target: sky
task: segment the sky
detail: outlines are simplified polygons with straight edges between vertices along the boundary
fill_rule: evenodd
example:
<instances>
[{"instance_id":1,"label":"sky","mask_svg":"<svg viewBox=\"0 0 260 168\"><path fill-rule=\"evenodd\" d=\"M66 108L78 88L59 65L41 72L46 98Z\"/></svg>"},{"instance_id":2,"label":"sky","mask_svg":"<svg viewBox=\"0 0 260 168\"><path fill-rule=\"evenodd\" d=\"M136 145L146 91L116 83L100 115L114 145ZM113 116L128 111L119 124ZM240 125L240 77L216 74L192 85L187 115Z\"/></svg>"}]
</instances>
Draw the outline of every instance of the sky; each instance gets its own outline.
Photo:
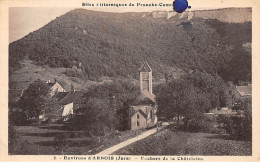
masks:
<instances>
[{"instance_id":1,"label":"sky","mask_svg":"<svg viewBox=\"0 0 260 168\"><path fill-rule=\"evenodd\" d=\"M42 7L36 8L29 8L25 7L19 8L15 7L13 8L9 8L9 41L10 43L17 40L38 29L49 23L49 22L53 20L57 17L66 13L75 8L40 8Z\"/></svg>"},{"instance_id":2,"label":"sky","mask_svg":"<svg viewBox=\"0 0 260 168\"><path fill-rule=\"evenodd\" d=\"M10 2L9 11L9 42L13 42L42 27L57 17L62 15L76 8L81 8L98 11L111 12L136 12L140 11L145 12L160 10L173 11L172 7L137 7L136 4L139 3L159 3L172 4L173 0L119 0L89 0L85 1L77 0L73 0L73 2L70 0L46 0L42 1L28 0L17 0L12 3L8 0L5 0ZM188 0L189 6L191 6L191 9L186 9L189 11L205 9L213 9L231 7L249 7L252 5L250 2L242 0L235 0L236 4L234 1L214 0L207 2L204 0ZM98 3L131 3L135 4L135 7L98 7L96 4ZM94 7L88 6L82 6L82 2L95 4L95 6ZM15 6L22 6L20 7L13 7ZM29 6L27 7L21 7L23 6Z\"/></svg>"},{"instance_id":3,"label":"sky","mask_svg":"<svg viewBox=\"0 0 260 168\"><path fill-rule=\"evenodd\" d=\"M12 7L10 8L9 9L9 43L10 43L17 40L22 38L31 32L37 30L56 18L76 8L63 8L41 7ZM114 10L108 7L101 9L103 11L124 12L128 12L125 8L121 7L120 9ZM156 10L156 8L142 8L142 11L146 11L144 12ZM91 10L95 10L100 11L100 8L91 8ZM167 7L169 8L160 8L160 10L167 9L171 9L171 7ZM87 9L89 8L85 8L83 9Z\"/></svg>"}]
</instances>

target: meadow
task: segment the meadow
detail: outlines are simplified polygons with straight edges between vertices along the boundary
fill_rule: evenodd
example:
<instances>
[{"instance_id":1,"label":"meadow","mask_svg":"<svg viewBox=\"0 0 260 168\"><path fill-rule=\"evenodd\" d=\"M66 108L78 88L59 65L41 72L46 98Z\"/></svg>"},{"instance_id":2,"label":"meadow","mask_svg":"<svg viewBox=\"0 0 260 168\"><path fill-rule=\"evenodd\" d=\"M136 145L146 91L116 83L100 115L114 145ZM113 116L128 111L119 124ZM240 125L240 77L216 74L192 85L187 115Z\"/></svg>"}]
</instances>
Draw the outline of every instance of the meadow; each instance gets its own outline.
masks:
<instances>
[{"instance_id":1,"label":"meadow","mask_svg":"<svg viewBox=\"0 0 260 168\"><path fill-rule=\"evenodd\" d=\"M147 138L132 144L115 152L114 155L168 155L181 156L185 155L214 156L248 156L252 155L252 145L251 141L244 141L233 139L230 135L226 134L219 134L201 133L179 132L171 131L168 129L164 129L155 134L148 137Z\"/></svg>"}]
</instances>

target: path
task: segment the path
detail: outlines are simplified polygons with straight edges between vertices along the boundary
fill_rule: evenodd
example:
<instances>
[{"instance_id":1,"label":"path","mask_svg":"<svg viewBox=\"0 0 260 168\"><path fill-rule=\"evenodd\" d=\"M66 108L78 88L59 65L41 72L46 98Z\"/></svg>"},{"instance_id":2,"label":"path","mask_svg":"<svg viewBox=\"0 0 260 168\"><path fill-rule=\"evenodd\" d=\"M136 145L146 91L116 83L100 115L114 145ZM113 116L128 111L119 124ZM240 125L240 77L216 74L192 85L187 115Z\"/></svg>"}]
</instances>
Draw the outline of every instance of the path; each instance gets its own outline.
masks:
<instances>
[{"instance_id":1,"label":"path","mask_svg":"<svg viewBox=\"0 0 260 168\"><path fill-rule=\"evenodd\" d=\"M139 135L135 137L120 143L116 145L104 150L105 151L100 151L102 152L95 154L98 155L109 155L120 149L129 145L135 142L143 139L157 132L157 128L152 128L154 129L151 129L147 131L146 131L140 135Z\"/></svg>"}]
</instances>

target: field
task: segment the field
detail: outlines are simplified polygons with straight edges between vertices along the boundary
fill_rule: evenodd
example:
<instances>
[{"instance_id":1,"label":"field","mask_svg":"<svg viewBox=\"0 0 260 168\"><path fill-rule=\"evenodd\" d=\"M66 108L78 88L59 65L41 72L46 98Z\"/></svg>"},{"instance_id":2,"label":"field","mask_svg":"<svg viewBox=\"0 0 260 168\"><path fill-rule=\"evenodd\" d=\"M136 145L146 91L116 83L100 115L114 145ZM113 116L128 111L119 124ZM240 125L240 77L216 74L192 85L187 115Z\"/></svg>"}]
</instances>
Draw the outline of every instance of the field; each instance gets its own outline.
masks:
<instances>
[{"instance_id":1,"label":"field","mask_svg":"<svg viewBox=\"0 0 260 168\"><path fill-rule=\"evenodd\" d=\"M81 131L70 131L62 130L62 125L52 125L50 126L16 126L15 130L18 136L17 139L16 149L14 151L10 151L10 154L23 155L59 155L63 154L68 155L72 154L77 155L92 155L126 140L141 134L144 131L127 131L118 133L114 132L101 137L91 137L87 132ZM248 141L233 140L229 135L223 134L223 135L204 133L198 133L176 132L167 129L163 129L143 140L138 141L115 152L116 155L181 155L226 156L250 156L252 153L252 143Z\"/></svg>"},{"instance_id":2,"label":"field","mask_svg":"<svg viewBox=\"0 0 260 168\"><path fill-rule=\"evenodd\" d=\"M114 154L119 155L189 155L212 156L248 156L252 155L252 143L249 141L242 141L231 139L230 135L223 135L203 133L195 133L179 132L175 132L165 129L147 138L140 141L134 143L114 153Z\"/></svg>"},{"instance_id":3,"label":"field","mask_svg":"<svg viewBox=\"0 0 260 168\"><path fill-rule=\"evenodd\" d=\"M21 155L59 155L64 154L68 155L70 154L79 155L83 154L88 155L94 154L125 140L140 134L142 132L141 130L135 131L116 132L112 132L104 136L96 137L98 136L90 136L88 132L80 131L70 131L64 130L63 125L58 124L54 125L49 126L15 126L16 140L15 147L13 151L9 151L10 154Z\"/></svg>"}]
</instances>

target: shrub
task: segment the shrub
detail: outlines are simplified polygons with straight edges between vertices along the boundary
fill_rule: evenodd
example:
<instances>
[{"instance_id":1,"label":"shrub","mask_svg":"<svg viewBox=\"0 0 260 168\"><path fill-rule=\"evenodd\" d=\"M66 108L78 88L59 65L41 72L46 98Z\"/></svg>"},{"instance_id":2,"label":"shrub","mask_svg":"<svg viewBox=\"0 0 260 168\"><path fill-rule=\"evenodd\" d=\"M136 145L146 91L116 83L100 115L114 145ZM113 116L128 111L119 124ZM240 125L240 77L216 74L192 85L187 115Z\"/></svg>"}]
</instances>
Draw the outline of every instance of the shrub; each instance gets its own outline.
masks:
<instances>
[{"instance_id":1,"label":"shrub","mask_svg":"<svg viewBox=\"0 0 260 168\"><path fill-rule=\"evenodd\" d=\"M242 139L251 140L252 138L252 105L251 98L249 99L242 99L237 103L239 107L237 108L241 110L241 115L232 116L228 116L222 115L217 118L217 120L221 127L226 130L226 132L230 134L233 137L238 139Z\"/></svg>"},{"instance_id":2,"label":"shrub","mask_svg":"<svg viewBox=\"0 0 260 168\"><path fill-rule=\"evenodd\" d=\"M12 121L13 125L18 126L24 126L29 124L28 119L27 121L27 117L25 113L21 111L16 111L12 112L10 116L10 120L12 120L11 123Z\"/></svg>"},{"instance_id":3,"label":"shrub","mask_svg":"<svg viewBox=\"0 0 260 168\"><path fill-rule=\"evenodd\" d=\"M218 117L218 122L221 128L223 128L229 134L234 138L239 139L243 139L250 140L252 137L252 127L251 123L246 117L240 116L228 116L222 115Z\"/></svg>"},{"instance_id":4,"label":"shrub","mask_svg":"<svg viewBox=\"0 0 260 168\"><path fill-rule=\"evenodd\" d=\"M184 123L181 128L182 129L186 131L194 132L198 132L215 133L223 133L226 131L221 128L219 128L219 126L215 117L211 117L202 115L201 116L192 118L193 119L187 119L187 118L183 120L184 122Z\"/></svg>"}]
</instances>

